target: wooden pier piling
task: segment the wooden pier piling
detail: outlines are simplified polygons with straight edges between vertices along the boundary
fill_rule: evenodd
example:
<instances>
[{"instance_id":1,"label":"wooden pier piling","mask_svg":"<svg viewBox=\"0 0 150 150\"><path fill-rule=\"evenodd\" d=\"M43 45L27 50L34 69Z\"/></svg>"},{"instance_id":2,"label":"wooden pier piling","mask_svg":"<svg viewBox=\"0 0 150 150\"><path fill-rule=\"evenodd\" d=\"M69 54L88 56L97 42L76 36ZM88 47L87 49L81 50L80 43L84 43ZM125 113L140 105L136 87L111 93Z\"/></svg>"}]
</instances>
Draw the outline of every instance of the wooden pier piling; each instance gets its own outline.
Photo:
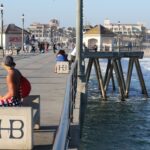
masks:
<instances>
[{"instance_id":1,"label":"wooden pier piling","mask_svg":"<svg viewBox=\"0 0 150 150\"><path fill-rule=\"evenodd\" d=\"M135 64L138 75L140 82L142 90L142 94L144 94L147 98L148 96L148 95L145 84L143 76L140 65L139 61L136 57L135 60Z\"/></svg>"},{"instance_id":2,"label":"wooden pier piling","mask_svg":"<svg viewBox=\"0 0 150 150\"><path fill-rule=\"evenodd\" d=\"M129 92L129 90L131 79L133 67L134 59L129 58L131 59L129 59L128 68L127 76L126 85L125 96L127 99Z\"/></svg>"},{"instance_id":3,"label":"wooden pier piling","mask_svg":"<svg viewBox=\"0 0 150 150\"><path fill-rule=\"evenodd\" d=\"M101 89L102 98L105 99L106 99L106 93L105 93L103 79L102 74L99 61L97 60L99 59L94 59L94 62L96 73L99 86L100 91Z\"/></svg>"}]
</instances>

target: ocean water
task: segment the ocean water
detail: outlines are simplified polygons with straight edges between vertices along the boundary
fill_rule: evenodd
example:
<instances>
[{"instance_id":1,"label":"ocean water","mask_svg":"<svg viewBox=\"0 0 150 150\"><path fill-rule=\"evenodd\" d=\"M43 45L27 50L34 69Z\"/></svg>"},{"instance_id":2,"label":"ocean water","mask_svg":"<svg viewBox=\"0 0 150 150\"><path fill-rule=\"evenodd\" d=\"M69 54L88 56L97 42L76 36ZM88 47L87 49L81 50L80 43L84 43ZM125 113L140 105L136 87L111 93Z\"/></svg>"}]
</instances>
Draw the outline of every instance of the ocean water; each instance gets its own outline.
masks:
<instances>
[{"instance_id":1,"label":"ocean water","mask_svg":"<svg viewBox=\"0 0 150 150\"><path fill-rule=\"evenodd\" d=\"M133 71L132 76L129 98L124 101L119 100L119 93L117 88L114 93L112 90L111 82L107 92L108 97L107 101L102 100L98 87L95 74L93 68L92 72L88 87L88 101L86 111L85 119L82 131L82 134L80 150L150 150L150 98L146 98L141 94L141 90L137 75L136 70ZM150 63L149 59L144 59L140 61L140 62L149 96L150 94ZM126 77L128 59L123 59L122 63L125 79ZM101 68L104 73L106 65L105 60L101 62Z\"/></svg>"}]
</instances>

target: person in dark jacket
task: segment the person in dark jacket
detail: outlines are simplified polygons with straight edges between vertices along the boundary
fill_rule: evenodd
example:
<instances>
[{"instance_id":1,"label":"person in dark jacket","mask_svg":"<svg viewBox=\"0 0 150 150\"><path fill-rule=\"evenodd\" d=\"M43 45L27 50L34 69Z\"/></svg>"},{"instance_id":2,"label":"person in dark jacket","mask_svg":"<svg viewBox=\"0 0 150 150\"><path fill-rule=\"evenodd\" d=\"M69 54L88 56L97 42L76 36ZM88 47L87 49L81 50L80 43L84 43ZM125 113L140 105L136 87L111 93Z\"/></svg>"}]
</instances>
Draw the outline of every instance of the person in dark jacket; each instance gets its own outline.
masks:
<instances>
[{"instance_id":1,"label":"person in dark jacket","mask_svg":"<svg viewBox=\"0 0 150 150\"><path fill-rule=\"evenodd\" d=\"M64 50L59 50L59 51L56 56L56 62L67 61L68 61L67 56L67 55ZM55 72L57 72L57 63L55 66Z\"/></svg>"}]
</instances>

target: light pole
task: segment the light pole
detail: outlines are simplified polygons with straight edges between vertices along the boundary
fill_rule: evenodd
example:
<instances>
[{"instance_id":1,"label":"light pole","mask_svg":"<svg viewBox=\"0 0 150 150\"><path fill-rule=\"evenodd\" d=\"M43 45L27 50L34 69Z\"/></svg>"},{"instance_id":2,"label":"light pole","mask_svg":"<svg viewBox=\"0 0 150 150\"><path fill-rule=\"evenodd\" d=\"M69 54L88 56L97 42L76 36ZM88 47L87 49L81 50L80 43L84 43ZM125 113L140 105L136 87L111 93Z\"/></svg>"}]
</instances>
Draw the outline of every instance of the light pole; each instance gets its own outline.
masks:
<instances>
[{"instance_id":1,"label":"light pole","mask_svg":"<svg viewBox=\"0 0 150 150\"><path fill-rule=\"evenodd\" d=\"M83 0L77 0L77 8L76 12L77 10L77 14L76 17L77 15L76 22L76 44L77 54L76 54L78 62L78 69L79 67L78 72L78 77L79 75L81 79L83 75L84 77L84 70L83 59L82 55L83 57L83 46L82 48L83 40Z\"/></svg>"},{"instance_id":2,"label":"light pole","mask_svg":"<svg viewBox=\"0 0 150 150\"><path fill-rule=\"evenodd\" d=\"M120 21L118 21L118 26L119 30L118 35L118 49L120 53Z\"/></svg>"},{"instance_id":3,"label":"light pole","mask_svg":"<svg viewBox=\"0 0 150 150\"><path fill-rule=\"evenodd\" d=\"M24 51L24 15L23 13L21 17L22 21L22 51Z\"/></svg>"},{"instance_id":4,"label":"light pole","mask_svg":"<svg viewBox=\"0 0 150 150\"><path fill-rule=\"evenodd\" d=\"M0 6L1 16L1 47L3 51L3 56L4 58L4 54L3 41L3 11L4 7L2 3Z\"/></svg>"}]
</instances>

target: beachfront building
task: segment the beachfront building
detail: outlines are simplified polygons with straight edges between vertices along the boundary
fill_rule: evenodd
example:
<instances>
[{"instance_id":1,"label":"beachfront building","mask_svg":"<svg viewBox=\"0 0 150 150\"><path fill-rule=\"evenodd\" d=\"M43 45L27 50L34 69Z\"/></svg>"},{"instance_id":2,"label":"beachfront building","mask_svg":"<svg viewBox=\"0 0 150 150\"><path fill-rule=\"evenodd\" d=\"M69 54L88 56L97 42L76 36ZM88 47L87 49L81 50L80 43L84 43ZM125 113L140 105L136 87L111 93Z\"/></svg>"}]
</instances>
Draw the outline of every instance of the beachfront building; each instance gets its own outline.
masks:
<instances>
[{"instance_id":1,"label":"beachfront building","mask_svg":"<svg viewBox=\"0 0 150 150\"><path fill-rule=\"evenodd\" d=\"M135 24L127 24L121 23L119 20L118 23L110 23L112 22L108 19L105 19L104 22L104 27L107 28L115 33L119 33L125 35L131 35L135 36L133 35L139 36L144 33L146 28L145 28L143 24L139 23Z\"/></svg>"},{"instance_id":2,"label":"beachfront building","mask_svg":"<svg viewBox=\"0 0 150 150\"><path fill-rule=\"evenodd\" d=\"M66 43L72 41L74 41L75 37L75 28L67 27L69 28L61 27L60 28L60 24L58 20L54 19L50 20L48 24L37 23L33 23L28 27L28 31L33 35L34 35L35 39L41 42L56 43Z\"/></svg>"},{"instance_id":3,"label":"beachfront building","mask_svg":"<svg viewBox=\"0 0 150 150\"><path fill-rule=\"evenodd\" d=\"M0 45L3 45L3 48L4 50L9 48L10 46L16 48L21 48L22 46L22 28L19 27L14 24L10 24L8 25L4 25L3 38L3 44L1 44L1 35L0 38ZM31 34L26 30L24 30L24 40L26 36Z\"/></svg>"},{"instance_id":4,"label":"beachfront building","mask_svg":"<svg viewBox=\"0 0 150 150\"><path fill-rule=\"evenodd\" d=\"M113 51L114 41L114 36L115 34L110 30L101 25L96 25L96 26L90 29L83 34L83 42L85 45L86 46L90 49L92 49L96 46L97 47L97 51Z\"/></svg>"},{"instance_id":5,"label":"beachfront building","mask_svg":"<svg viewBox=\"0 0 150 150\"><path fill-rule=\"evenodd\" d=\"M50 32L47 32L47 29L49 29L49 25L47 24L33 23L32 23L28 29L28 31L32 34L30 35L34 35L35 39L36 39L40 40L38 41L43 40L44 37L46 40L50 40L46 38L50 37L49 36L48 33Z\"/></svg>"},{"instance_id":6,"label":"beachfront building","mask_svg":"<svg viewBox=\"0 0 150 150\"><path fill-rule=\"evenodd\" d=\"M125 46L129 44L130 42L132 45L133 46L139 46L144 39L146 31L146 27L141 23L133 24L128 24L122 23L119 21L116 23L112 23L109 19L105 19L104 22L104 27L112 31L112 32L116 33L117 37L116 36L116 40L118 39L120 40L120 44L121 46Z\"/></svg>"},{"instance_id":7,"label":"beachfront building","mask_svg":"<svg viewBox=\"0 0 150 150\"><path fill-rule=\"evenodd\" d=\"M150 29L148 29L146 30L146 34L145 41L149 43L150 43Z\"/></svg>"},{"instance_id":8,"label":"beachfront building","mask_svg":"<svg viewBox=\"0 0 150 150\"><path fill-rule=\"evenodd\" d=\"M28 27L28 31L33 35L34 35L35 39L37 39L39 41L46 41L48 42L55 41L55 39L57 36L56 34L58 33L56 32L59 27L59 21L57 19L53 19L51 20L50 20L48 24L34 23L33 23Z\"/></svg>"}]
</instances>

